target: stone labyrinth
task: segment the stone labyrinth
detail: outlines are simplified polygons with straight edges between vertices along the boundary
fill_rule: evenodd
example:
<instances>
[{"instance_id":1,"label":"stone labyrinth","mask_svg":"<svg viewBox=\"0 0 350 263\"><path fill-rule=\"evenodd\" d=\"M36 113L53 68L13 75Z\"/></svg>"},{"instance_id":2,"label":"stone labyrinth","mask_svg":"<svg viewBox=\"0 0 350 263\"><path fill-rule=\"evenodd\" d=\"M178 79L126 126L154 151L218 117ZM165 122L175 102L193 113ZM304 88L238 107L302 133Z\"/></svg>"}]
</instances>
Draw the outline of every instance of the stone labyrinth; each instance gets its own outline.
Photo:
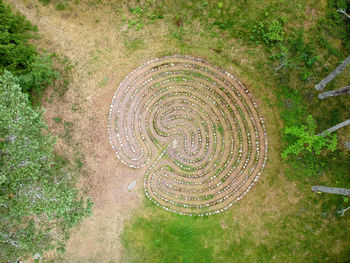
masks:
<instances>
[{"instance_id":1,"label":"stone labyrinth","mask_svg":"<svg viewBox=\"0 0 350 263\"><path fill-rule=\"evenodd\" d=\"M196 57L175 55L149 61L132 72L128 76L119 86L113 97L109 115L109 133L111 145L119 159L126 165L135 169L145 167L144 188L145 194L152 202L168 211L189 216L200 216L216 214L225 211L244 196L256 183L266 162L267 154L267 139L264 122L252 96L242 83L231 74Z\"/></svg>"}]
</instances>

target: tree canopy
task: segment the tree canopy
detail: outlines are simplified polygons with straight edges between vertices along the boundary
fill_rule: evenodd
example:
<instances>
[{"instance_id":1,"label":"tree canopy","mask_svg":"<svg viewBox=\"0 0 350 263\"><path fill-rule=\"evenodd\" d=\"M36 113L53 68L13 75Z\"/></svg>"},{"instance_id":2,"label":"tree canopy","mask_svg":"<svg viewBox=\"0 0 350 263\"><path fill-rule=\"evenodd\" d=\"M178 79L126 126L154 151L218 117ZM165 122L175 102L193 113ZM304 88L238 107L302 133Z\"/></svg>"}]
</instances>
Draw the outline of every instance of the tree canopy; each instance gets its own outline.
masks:
<instances>
[{"instance_id":1,"label":"tree canopy","mask_svg":"<svg viewBox=\"0 0 350 263\"><path fill-rule=\"evenodd\" d=\"M28 42L28 39L35 37L36 27L32 26L24 17L18 14L14 14L9 7L4 5L1 0L0 1L0 74L7 70L18 76L18 81L21 85L22 91L30 93L40 94L47 86L52 84L54 80L60 75L52 66L52 59L50 55L44 53L42 54L38 54L35 47Z\"/></svg>"},{"instance_id":2,"label":"tree canopy","mask_svg":"<svg viewBox=\"0 0 350 263\"><path fill-rule=\"evenodd\" d=\"M47 132L47 127L42 118L42 110L31 107L27 94L22 93L19 83L19 79L6 70L0 78L0 128L0 211L1 216L0 227L0 259L13 260L21 256L38 253L40 254L47 249L60 246L68 235L68 230L79 222L82 218L90 212L91 202L85 201L79 197L78 190L74 188L75 179L71 172L57 161L53 152L55 141Z\"/></svg>"}]
</instances>

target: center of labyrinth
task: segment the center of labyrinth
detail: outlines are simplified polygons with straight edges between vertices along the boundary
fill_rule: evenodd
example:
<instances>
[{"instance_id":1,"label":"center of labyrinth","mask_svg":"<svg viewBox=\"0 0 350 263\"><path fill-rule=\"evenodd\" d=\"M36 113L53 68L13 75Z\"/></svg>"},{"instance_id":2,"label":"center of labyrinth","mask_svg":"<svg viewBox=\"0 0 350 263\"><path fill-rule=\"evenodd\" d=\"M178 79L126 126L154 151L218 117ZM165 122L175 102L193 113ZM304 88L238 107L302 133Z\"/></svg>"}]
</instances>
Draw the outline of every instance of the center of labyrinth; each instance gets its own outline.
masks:
<instances>
[{"instance_id":1,"label":"center of labyrinth","mask_svg":"<svg viewBox=\"0 0 350 263\"><path fill-rule=\"evenodd\" d=\"M109 130L110 142L118 157L125 165L134 168L145 167L144 188L146 196L158 206L175 213L192 216L210 215L225 211L244 196L258 180L265 165L267 156L267 140L264 122L250 93L233 75L196 57L175 55L149 61L132 72L128 76L119 86L113 97L109 115Z\"/></svg>"}]
</instances>

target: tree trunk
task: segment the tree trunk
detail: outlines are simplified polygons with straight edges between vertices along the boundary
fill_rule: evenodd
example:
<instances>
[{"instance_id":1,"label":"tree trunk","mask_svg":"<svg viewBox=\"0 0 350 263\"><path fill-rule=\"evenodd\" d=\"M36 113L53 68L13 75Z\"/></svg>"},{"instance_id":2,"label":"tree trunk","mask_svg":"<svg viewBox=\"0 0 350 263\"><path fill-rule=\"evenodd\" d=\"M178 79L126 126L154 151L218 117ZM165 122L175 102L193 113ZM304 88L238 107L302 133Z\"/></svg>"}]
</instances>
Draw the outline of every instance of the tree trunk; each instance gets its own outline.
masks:
<instances>
[{"instance_id":1,"label":"tree trunk","mask_svg":"<svg viewBox=\"0 0 350 263\"><path fill-rule=\"evenodd\" d=\"M350 124L350 119L347 120L332 127L318 134L319 135L324 135L328 132L329 133L331 133L345 126Z\"/></svg>"},{"instance_id":2,"label":"tree trunk","mask_svg":"<svg viewBox=\"0 0 350 263\"><path fill-rule=\"evenodd\" d=\"M350 142L345 142L344 144L345 148L349 149L350 151Z\"/></svg>"},{"instance_id":3,"label":"tree trunk","mask_svg":"<svg viewBox=\"0 0 350 263\"><path fill-rule=\"evenodd\" d=\"M348 56L343 62L342 64L338 66L335 70L326 76L321 82L316 85L315 84L315 89L319 91L323 90L328 83L340 73L341 73L350 62L350 56Z\"/></svg>"},{"instance_id":4,"label":"tree trunk","mask_svg":"<svg viewBox=\"0 0 350 263\"><path fill-rule=\"evenodd\" d=\"M321 192L326 193L338 194L347 196L350 195L350 189L342 188L331 187L323 186L313 186L311 187L312 191L313 191L317 193Z\"/></svg>"},{"instance_id":5,"label":"tree trunk","mask_svg":"<svg viewBox=\"0 0 350 263\"><path fill-rule=\"evenodd\" d=\"M319 94L318 97L320 99L324 99L330 97L342 95L349 94L350 96L350 86L348 86L335 90L329 91Z\"/></svg>"}]
</instances>

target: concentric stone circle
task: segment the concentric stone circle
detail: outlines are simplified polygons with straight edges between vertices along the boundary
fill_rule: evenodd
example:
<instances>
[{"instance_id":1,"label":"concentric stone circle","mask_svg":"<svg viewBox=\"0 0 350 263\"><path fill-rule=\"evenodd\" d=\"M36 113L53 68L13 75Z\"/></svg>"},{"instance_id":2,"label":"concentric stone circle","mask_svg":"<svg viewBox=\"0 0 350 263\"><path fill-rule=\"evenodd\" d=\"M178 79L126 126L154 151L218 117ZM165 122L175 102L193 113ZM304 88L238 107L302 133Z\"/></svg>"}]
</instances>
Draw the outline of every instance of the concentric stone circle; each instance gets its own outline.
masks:
<instances>
[{"instance_id":1,"label":"concentric stone circle","mask_svg":"<svg viewBox=\"0 0 350 263\"><path fill-rule=\"evenodd\" d=\"M145 170L144 183L145 195L156 205L174 213L191 216L202 216L215 214L225 211L244 196L258 180L266 163L268 144L264 121L258 111L258 107L252 95L236 77L224 70L197 57L181 55L175 55L152 60L132 71L120 84L113 97L109 115L108 129L110 142L118 158L126 165L133 168Z\"/></svg>"}]
</instances>

